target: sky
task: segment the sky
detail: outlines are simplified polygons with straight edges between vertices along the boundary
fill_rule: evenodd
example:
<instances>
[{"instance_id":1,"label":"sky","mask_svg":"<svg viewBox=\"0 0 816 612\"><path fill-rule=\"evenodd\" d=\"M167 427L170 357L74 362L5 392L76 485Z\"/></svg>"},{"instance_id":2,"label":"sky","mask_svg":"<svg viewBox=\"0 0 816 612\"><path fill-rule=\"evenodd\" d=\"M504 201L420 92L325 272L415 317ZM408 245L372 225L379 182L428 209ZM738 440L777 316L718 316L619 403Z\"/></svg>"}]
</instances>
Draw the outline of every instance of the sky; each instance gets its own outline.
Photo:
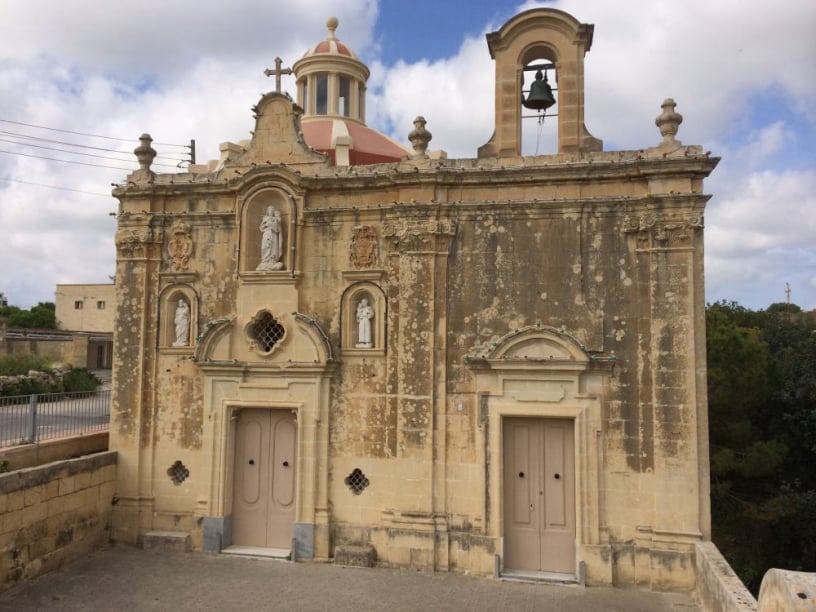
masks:
<instances>
[{"instance_id":1,"label":"sky","mask_svg":"<svg viewBox=\"0 0 816 612\"><path fill-rule=\"evenodd\" d=\"M430 148L445 150L450 158L472 158L493 132L494 67L484 37L520 11L539 6L558 8L595 27L593 44L585 59L586 126L608 151L641 149L661 142L654 122L664 98L673 97L684 120L676 137L686 145L697 144L723 160L704 184L711 197L705 216L706 302L733 301L756 310L787 299L806 309L816 308L816 32L816 1L786 0L771 4L757 0L564 0L522 3L508 0L297 0L178 1L150 0L122 3L105 0L1 0L0 11L0 287L10 304L25 308L53 299L56 283L109 283L115 270L115 201L110 188L139 166L131 153L143 131L151 134L158 154L153 170L176 173L194 138L198 163L219 157L219 143L247 139L254 124L251 108L275 83L263 74L278 55L288 67L326 35L326 17L338 16L337 34L369 67L367 124L406 144L414 116L423 115L433 136ZM524 154L553 152L553 122L540 130L534 120L524 123ZM295 93L293 77L283 77L283 89Z\"/></svg>"}]
</instances>

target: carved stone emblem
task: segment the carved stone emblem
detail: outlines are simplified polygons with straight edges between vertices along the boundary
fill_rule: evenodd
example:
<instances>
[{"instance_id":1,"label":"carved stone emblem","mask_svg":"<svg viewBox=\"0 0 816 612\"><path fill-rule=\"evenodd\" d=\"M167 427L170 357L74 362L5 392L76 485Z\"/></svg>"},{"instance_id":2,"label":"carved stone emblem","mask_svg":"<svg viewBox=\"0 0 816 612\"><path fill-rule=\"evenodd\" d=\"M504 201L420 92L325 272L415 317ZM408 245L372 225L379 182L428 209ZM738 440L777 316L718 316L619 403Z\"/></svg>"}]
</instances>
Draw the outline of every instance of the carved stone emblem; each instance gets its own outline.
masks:
<instances>
[{"instance_id":1,"label":"carved stone emblem","mask_svg":"<svg viewBox=\"0 0 816 612\"><path fill-rule=\"evenodd\" d=\"M193 244L190 226L178 218L173 224L170 230L170 238L168 239L167 250L171 260L171 266L174 271L186 271L189 261L193 251Z\"/></svg>"},{"instance_id":2,"label":"carved stone emblem","mask_svg":"<svg viewBox=\"0 0 816 612\"><path fill-rule=\"evenodd\" d=\"M378 254L378 244L376 232L372 226L368 225L361 225L353 228L349 255L351 267L358 269L368 269L373 267L377 264Z\"/></svg>"}]
</instances>

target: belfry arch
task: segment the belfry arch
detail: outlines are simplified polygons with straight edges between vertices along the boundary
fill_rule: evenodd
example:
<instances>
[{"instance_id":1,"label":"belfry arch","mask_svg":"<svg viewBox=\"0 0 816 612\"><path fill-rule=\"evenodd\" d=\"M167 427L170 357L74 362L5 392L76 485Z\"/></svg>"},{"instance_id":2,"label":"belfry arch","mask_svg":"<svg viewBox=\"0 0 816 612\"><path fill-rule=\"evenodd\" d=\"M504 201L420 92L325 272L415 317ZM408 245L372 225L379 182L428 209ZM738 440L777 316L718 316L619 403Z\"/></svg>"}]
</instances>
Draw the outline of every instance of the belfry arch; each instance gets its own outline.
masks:
<instances>
[{"instance_id":1,"label":"belfry arch","mask_svg":"<svg viewBox=\"0 0 816 612\"><path fill-rule=\"evenodd\" d=\"M495 64L495 129L490 141L478 149L478 157L508 157L521 155L522 88L524 68L533 60L542 59L555 65L555 76L558 84L558 153L602 150L602 141L593 137L587 130L584 123L584 56L591 48L594 26L590 24L582 24L566 13L555 9L533 9L521 13L504 24L498 31L487 34L488 47Z\"/></svg>"}]
</instances>

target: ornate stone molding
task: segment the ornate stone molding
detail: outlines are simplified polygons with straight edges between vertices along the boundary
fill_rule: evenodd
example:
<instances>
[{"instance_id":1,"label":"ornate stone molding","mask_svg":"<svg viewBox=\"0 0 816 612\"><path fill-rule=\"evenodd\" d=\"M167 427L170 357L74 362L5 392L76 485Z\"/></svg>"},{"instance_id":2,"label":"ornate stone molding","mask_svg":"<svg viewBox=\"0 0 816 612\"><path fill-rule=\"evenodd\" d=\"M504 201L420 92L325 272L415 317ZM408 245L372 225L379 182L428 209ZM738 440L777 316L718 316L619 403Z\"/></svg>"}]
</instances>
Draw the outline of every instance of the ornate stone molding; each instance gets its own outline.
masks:
<instances>
[{"instance_id":1,"label":"ornate stone molding","mask_svg":"<svg viewBox=\"0 0 816 612\"><path fill-rule=\"evenodd\" d=\"M122 228L117 231L115 237L115 242L118 252L122 257L129 258L141 258L147 256L147 246L161 240L161 232L157 232L150 228L142 228L134 229Z\"/></svg>"},{"instance_id":2,"label":"ornate stone molding","mask_svg":"<svg viewBox=\"0 0 816 612\"><path fill-rule=\"evenodd\" d=\"M193 243L191 235L191 229L189 225L180 219L177 219L170 228L170 236L167 242L167 251L171 261L170 266L173 271L180 272L187 270L190 258L193 252Z\"/></svg>"},{"instance_id":3,"label":"ornate stone molding","mask_svg":"<svg viewBox=\"0 0 816 612\"><path fill-rule=\"evenodd\" d=\"M391 239L395 245L399 245L410 248L430 247L432 239L438 236L451 237L456 234L457 225L455 220L449 219L428 219L400 218L383 224L383 234Z\"/></svg>"},{"instance_id":4,"label":"ornate stone molding","mask_svg":"<svg viewBox=\"0 0 816 612\"><path fill-rule=\"evenodd\" d=\"M672 247L681 247L690 246L695 231L701 230L704 226L704 219L702 211L684 214L666 215L654 213L628 216L624 217L622 232L630 234L637 234L637 239L641 248Z\"/></svg>"}]
</instances>

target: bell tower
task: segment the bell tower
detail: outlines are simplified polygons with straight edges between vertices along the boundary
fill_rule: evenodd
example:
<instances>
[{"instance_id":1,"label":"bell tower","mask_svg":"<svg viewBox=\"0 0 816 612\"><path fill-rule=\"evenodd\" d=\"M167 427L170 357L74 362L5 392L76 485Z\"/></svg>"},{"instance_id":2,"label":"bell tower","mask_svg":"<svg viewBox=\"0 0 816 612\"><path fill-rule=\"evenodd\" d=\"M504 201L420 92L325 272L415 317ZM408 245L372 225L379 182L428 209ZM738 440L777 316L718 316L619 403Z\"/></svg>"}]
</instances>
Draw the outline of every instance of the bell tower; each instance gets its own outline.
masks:
<instances>
[{"instance_id":1,"label":"bell tower","mask_svg":"<svg viewBox=\"0 0 816 612\"><path fill-rule=\"evenodd\" d=\"M602 150L602 141L593 137L584 126L584 56L591 47L594 25L580 23L569 14L555 9L544 8L525 11L512 18L497 31L487 34L488 47L495 64L495 128L492 138L478 150L478 158L521 156L521 129L524 70L527 65L537 60L543 60L554 65L558 92L557 120L558 130L558 153Z\"/></svg>"}]
</instances>

